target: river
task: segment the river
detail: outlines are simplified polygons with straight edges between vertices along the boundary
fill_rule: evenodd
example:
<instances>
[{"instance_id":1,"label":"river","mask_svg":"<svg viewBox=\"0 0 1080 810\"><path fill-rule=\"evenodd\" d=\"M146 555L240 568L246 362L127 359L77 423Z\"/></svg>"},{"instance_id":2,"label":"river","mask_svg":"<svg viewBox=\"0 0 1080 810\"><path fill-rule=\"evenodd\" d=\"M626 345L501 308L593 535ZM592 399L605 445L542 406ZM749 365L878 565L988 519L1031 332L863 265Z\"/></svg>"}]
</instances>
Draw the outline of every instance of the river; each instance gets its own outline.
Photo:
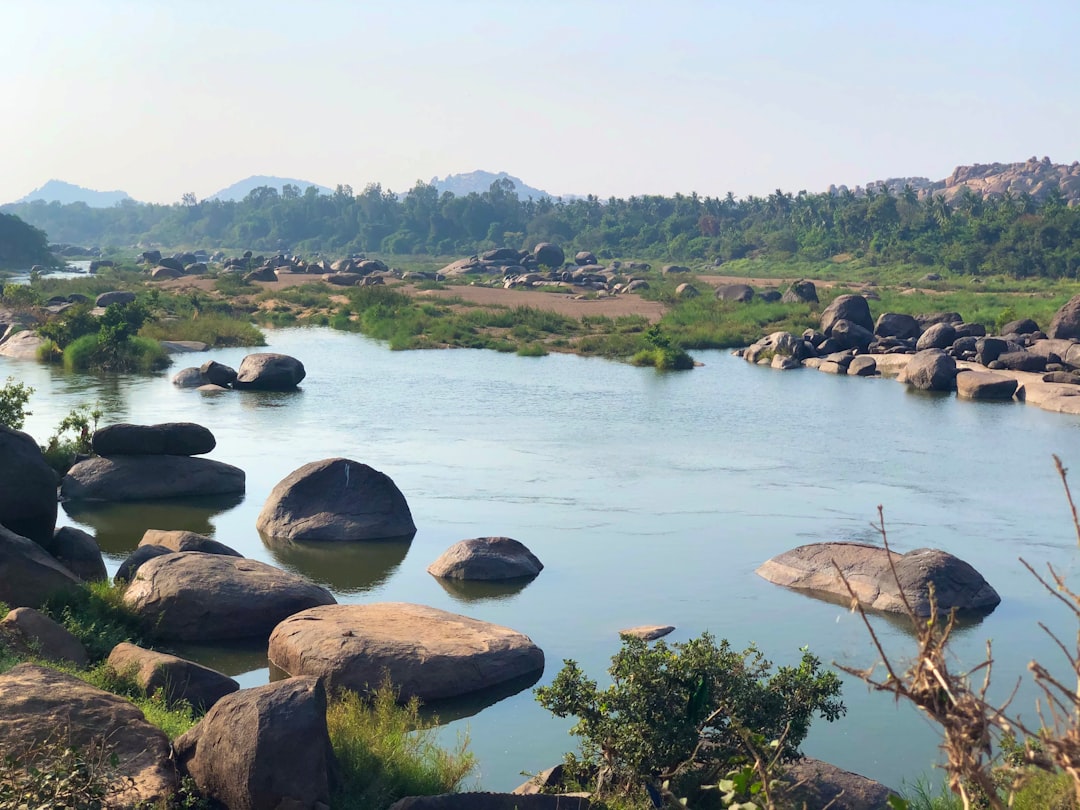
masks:
<instances>
[{"instance_id":1,"label":"river","mask_svg":"<svg viewBox=\"0 0 1080 810\"><path fill-rule=\"evenodd\" d=\"M195 421L210 427L219 442L211 456L247 472L247 495L240 504L132 504L61 512L61 522L94 532L113 571L148 527L208 532L248 556L288 567L328 585L341 602L413 601L502 624L528 634L547 654L546 684L569 657L602 682L620 629L650 622L677 626L669 641L686 640L707 630L739 648L754 642L776 663L793 663L805 644L824 661L865 667L875 658L859 618L838 606L771 585L753 574L761 561L799 544L829 540L876 540L870 525L882 503L892 544L901 552L926 545L948 550L975 565L1003 597L993 614L956 634L958 666L977 664L987 638L994 639L996 694L1006 696L1033 657L1069 674L1035 623L1042 619L1071 636L1066 616L1016 560L1076 571L1077 541L1050 454L1058 453L1066 465L1080 462L1080 420L1018 404L977 403L908 391L896 382L754 367L723 352L695 352L704 367L673 375L569 354L534 358L466 350L397 353L361 336L318 328L269 331L269 348L301 358L309 373L298 393L206 395L170 385L171 373L210 358L236 367L247 350L231 349L178 357L168 375L150 377L78 375L34 363L0 359L0 380L11 374L36 388L26 429L43 443L70 407L99 402L111 422ZM274 484L303 463L335 455L354 458L390 475L407 497L419 530L411 544L368 544L284 555L263 545L254 518ZM898 787L930 771L937 757L935 732L916 712L844 676L848 715L832 725L819 720L803 747L805 752ZM468 731L484 789L507 790L576 746L567 722L548 715L526 689L491 705L449 708L444 728L446 740ZM424 569L458 539L502 534L522 541L544 562L545 570L523 589L444 587ZM267 681L265 651L186 651L253 686ZM889 651L901 659L911 653L910 635L898 622L873 619ZM1033 690L1023 685L1014 706L1034 722Z\"/></svg>"}]
</instances>

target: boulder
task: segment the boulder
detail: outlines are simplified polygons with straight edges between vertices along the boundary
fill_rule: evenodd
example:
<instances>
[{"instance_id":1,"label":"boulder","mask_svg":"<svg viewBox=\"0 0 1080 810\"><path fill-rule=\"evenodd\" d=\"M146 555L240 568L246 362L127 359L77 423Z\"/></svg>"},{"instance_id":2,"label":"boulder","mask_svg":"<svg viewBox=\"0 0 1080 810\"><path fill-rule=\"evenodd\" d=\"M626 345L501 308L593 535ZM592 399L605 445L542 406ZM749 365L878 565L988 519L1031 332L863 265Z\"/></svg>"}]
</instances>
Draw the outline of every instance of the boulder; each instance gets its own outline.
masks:
<instances>
[{"instance_id":1,"label":"boulder","mask_svg":"<svg viewBox=\"0 0 1080 810\"><path fill-rule=\"evenodd\" d=\"M1046 332L1047 337L1054 339L1067 339L1080 340L1080 295L1075 295L1055 313Z\"/></svg>"},{"instance_id":2,"label":"boulder","mask_svg":"<svg viewBox=\"0 0 1080 810\"><path fill-rule=\"evenodd\" d=\"M139 545L121 564L114 577L114 582L118 583L131 581L141 566L148 561L157 557L176 552L164 546L156 545Z\"/></svg>"},{"instance_id":3,"label":"boulder","mask_svg":"<svg viewBox=\"0 0 1080 810\"><path fill-rule=\"evenodd\" d=\"M929 590L932 584L937 605L943 615L952 610L982 612L992 610L1000 601L998 594L972 566L947 552L924 548L901 555L873 545L843 542L825 542L801 546L770 559L757 569L758 575L773 583L800 590L812 591L846 601L850 596L837 570L843 573L860 603L869 609L903 614L905 597L917 617L930 616ZM896 572L895 578L889 562L889 553Z\"/></svg>"},{"instance_id":4,"label":"boulder","mask_svg":"<svg viewBox=\"0 0 1080 810\"><path fill-rule=\"evenodd\" d=\"M255 390L292 390L305 378L306 372L302 363L293 357L275 353L256 353L244 357L233 386L237 388Z\"/></svg>"},{"instance_id":5,"label":"boulder","mask_svg":"<svg viewBox=\"0 0 1080 810\"><path fill-rule=\"evenodd\" d=\"M204 382L223 387L230 387L236 380L238 375L236 370L219 362L210 360L203 364L199 370Z\"/></svg>"},{"instance_id":6,"label":"boulder","mask_svg":"<svg viewBox=\"0 0 1080 810\"><path fill-rule=\"evenodd\" d=\"M593 265L597 263L597 258L595 254L589 251L579 251L575 256L575 263L579 266Z\"/></svg>"},{"instance_id":7,"label":"boulder","mask_svg":"<svg viewBox=\"0 0 1080 810\"><path fill-rule=\"evenodd\" d=\"M803 279L793 282L789 289L783 293L780 300L784 303L818 303L819 301L816 291L816 287L812 281Z\"/></svg>"},{"instance_id":8,"label":"boulder","mask_svg":"<svg viewBox=\"0 0 1080 810\"><path fill-rule=\"evenodd\" d=\"M77 589L81 584L81 580L50 555L39 545L0 526L0 600L10 608L19 607L39 607L55 593Z\"/></svg>"},{"instance_id":9,"label":"boulder","mask_svg":"<svg viewBox=\"0 0 1080 810\"><path fill-rule=\"evenodd\" d=\"M64 627L38 610L28 607L20 607L10 611L0 622L0 645L4 644L23 655L31 655L51 661L70 664L80 668L87 666L89 660L86 649L81 642Z\"/></svg>"},{"instance_id":10,"label":"boulder","mask_svg":"<svg viewBox=\"0 0 1080 810\"><path fill-rule=\"evenodd\" d=\"M114 647L108 658L108 665L118 673L131 676L149 697L160 693L169 705L185 701L201 713L206 711L224 696L237 691L240 685L233 679L215 670L176 656L146 649L130 643L123 642Z\"/></svg>"},{"instance_id":11,"label":"boulder","mask_svg":"<svg viewBox=\"0 0 1080 810\"><path fill-rule=\"evenodd\" d=\"M160 639L205 642L221 640L267 637L277 624L293 614L315 606L336 604L333 596L326 590L297 575L254 560L224 555L183 552L165 554L145 562L135 574L124 596L124 603L142 619L150 632Z\"/></svg>"},{"instance_id":12,"label":"boulder","mask_svg":"<svg viewBox=\"0 0 1080 810\"><path fill-rule=\"evenodd\" d=\"M71 468L60 485L63 498L108 501L124 501L158 499L203 495L242 493L245 488L245 474L239 468L212 460L185 456L118 456L110 458L96 457L78 463Z\"/></svg>"},{"instance_id":13,"label":"boulder","mask_svg":"<svg viewBox=\"0 0 1080 810\"><path fill-rule=\"evenodd\" d=\"M485 689L544 669L544 654L528 637L511 629L425 606L403 603L329 605L304 611L281 622L270 636L268 654L271 664L291 676L310 675L325 678L328 690L346 688L365 693L375 688L387 677L400 689L402 700L415 696L425 701L454 697Z\"/></svg>"},{"instance_id":14,"label":"boulder","mask_svg":"<svg viewBox=\"0 0 1080 810\"><path fill-rule=\"evenodd\" d=\"M966 370L957 374L956 379L957 395L961 398L981 400L1008 400L1013 398L1018 386L1017 380L1011 377L990 372L985 372Z\"/></svg>"},{"instance_id":15,"label":"boulder","mask_svg":"<svg viewBox=\"0 0 1080 810\"><path fill-rule=\"evenodd\" d=\"M1000 354L997 359L998 368L1016 371L1042 373L1046 372L1047 358L1027 351L1014 351Z\"/></svg>"},{"instance_id":16,"label":"boulder","mask_svg":"<svg viewBox=\"0 0 1080 810\"><path fill-rule=\"evenodd\" d=\"M114 304L127 304L136 301L136 296L134 292L126 291L112 291L101 293L95 300L95 307L105 308Z\"/></svg>"},{"instance_id":17,"label":"boulder","mask_svg":"<svg viewBox=\"0 0 1080 810\"><path fill-rule=\"evenodd\" d=\"M1073 371L1055 371L1043 375L1042 381L1048 383L1054 383L1072 385L1080 385L1080 373Z\"/></svg>"},{"instance_id":18,"label":"boulder","mask_svg":"<svg viewBox=\"0 0 1080 810\"><path fill-rule=\"evenodd\" d=\"M854 322L844 319L838 319L831 326L831 336L839 345L843 349L853 349L865 352L873 339L873 333L868 329Z\"/></svg>"},{"instance_id":19,"label":"boulder","mask_svg":"<svg viewBox=\"0 0 1080 810\"><path fill-rule=\"evenodd\" d=\"M827 336L832 336L833 325L838 321L843 320L852 322L872 333L874 329L874 324L867 301L862 295L839 295L822 313L820 330Z\"/></svg>"},{"instance_id":20,"label":"boulder","mask_svg":"<svg viewBox=\"0 0 1080 810\"><path fill-rule=\"evenodd\" d=\"M916 339L920 336L922 330L918 322L913 316L897 313L883 313L877 320L874 327L874 334L880 337L895 337L903 340Z\"/></svg>"},{"instance_id":21,"label":"boulder","mask_svg":"<svg viewBox=\"0 0 1080 810\"><path fill-rule=\"evenodd\" d=\"M695 298L699 296L700 294L699 290L691 284L684 282L676 287L675 293L677 298L684 299Z\"/></svg>"},{"instance_id":22,"label":"boulder","mask_svg":"<svg viewBox=\"0 0 1080 810\"><path fill-rule=\"evenodd\" d=\"M937 323L929 326L919 338L916 344L916 350L921 351L929 349L945 349L950 347L957 338L955 327L948 323Z\"/></svg>"},{"instance_id":23,"label":"boulder","mask_svg":"<svg viewBox=\"0 0 1080 810\"><path fill-rule=\"evenodd\" d=\"M961 324L963 320L962 316L956 312L937 312L935 313L921 314L915 316L921 327L924 330L933 325L939 323Z\"/></svg>"},{"instance_id":24,"label":"boulder","mask_svg":"<svg viewBox=\"0 0 1080 810\"><path fill-rule=\"evenodd\" d=\"M15 533L45 545L52 539L57 513L57 474L47 463L36 441L28 434L0 425L0 524Z\"/></svg>"},{"instance_id":25,"label":"boulder","mask_svg":"<svg viewBox=\"0 0 1080 810\"><path fill-rule=\"evenodd\" d=\"M897 795L894 791L879 782L819 760L805 757L785 766L781 780L783 796L792 807L821 808L827 807L831 810L880 810L888 806L890 796Z\"/></svg>"},{"instance_id":26,"label":"boulder","mask_svg":"<svg viewBox=\"0 0 1080 810\"><path fill-rule=\"evenodd\" d=\"M748 303L754 299L754 292L753 288L745 284L733 284L718 288L715 295L718 300L744 303Z\"/></svg>"},{"instance_id":27,"label":"boulder","mask_svg":"<svg viewBox=\"0 0 1080 810\"><path fill-rule=\"evenodd\" d=\"M929 349L916 353L907 364L902 374L902 381L917 389L932 391L949 391L955 389L955 379L957 372L956 361L939 349Z\"/></svg>"},{"instance_id":28,"label":"boulder","mask_svg":"<svg viewBox=\"0 0 1080 810\"><path fill-rule=\"evenodd\" d=\"M158 260L158 266L175 271L178 275L182 275L184 270L184 265L182 261L175 257L163 257Z\"/></svg>"},{"instance_id":29,"label":"boulder","mask_svg":"<svg viewBox=\"0 0 1080 810\"><path fill-rule=\"evenodd\" d=\"M877 362L874 357L867 355L858 355L853 358L849 364L847 370L847 375L858 376L872 376L877 374Z\"/></svg>"},{"instance_id":30,"label":"boulder","mask_svg":"<svg viewBox=\"0 0 1080 810\"><path fill-rule=\"evenodd\" d=\"M642 625L618 631L620 636L629 636L648 641L655 640L664 637L674 631L675 627L668 625Z\"/></svg>"},{"instance_id":31,"label":"boulder","mask_svg":"<svg viewBox=\"0 0 1080 810\"><path fill-rule=\"evenodd\" d=\"M61 527L56 530L46 549L57 561L82 580L88 582L104 580L108 578L106 566L99 546L95 538L82 530L72 527Z\"/></svg>"},{"instance_id":32,"label":"boulder","mask_svg":"<svg viewBox=\"0 0 1080 810\"><path fill-rule=\"evenodd\" d=\"M154 280L170 280L178 278L183 275L183 270L161 265L153 268L150 272L150 278Z\"/></svg>"},{"instance_id":33,"label":"boulder","mask_svg":"<svg viewBox=\"0 0 1080 810\"><path fill-rule=\"evenodd\" d=\"M169 530L147 529L140 541L139 546L155 546L162 547L172 552L185 552L189 551L238 557L244 556L232 548L209 537L185 530Z\"/></svg>"},{"instance_id":34,"label":"boulder","mask_svg":"<svg viewBox=\"0 0 1080 810\"><path fill-rule=\"evenodd\" d=\"M33 664L20 664L0 676L0 751L16 756L58 742L79 749L88 760L98 756L112 760L113 776L105 805L113 807L130 807L167 802L176 791L178 779L170 759L170 743L164 732L147 722L142 712L128 700L96 688L71 675Z\"/></svg>"},{"instance_id":35,"label":"boulder","mask_svg":"<svg viewBox=\"0 0 1080 810\"><path fill-rule=\"evenodd\" d=\"M121 423L98 429L92 436L92 448L96 454L106 457L128 455L163 455L194 456L211 452L217 444L210 430L203 426L193 423L180 422L149 425L140 425Z\"/></svg>"},{"instance_id":36,"label":"boulder","mask_svg":"<svg viewBox=\"0 0 1080 810\"><path fill-rule=\"evenodd\" d=\"M174 741L175 757L179 768L191 776L201 793L231 810L302 810L329 807L336 763L326 724L326 695L323 685L313 678L297 678L232 693L217 701L200 723Z\"/></svg>"},{"instance_id":37,"label":"boulder","mask_svg":"<svg viewBox=\"0 0 1080 810\"><path fill-rule=\"evenodd\" d=\"M144 251L141 255L142 263L153 264L155 265L161 260L162 256L161 250L154 250Z\"/></svg>"},{"instance_id":38,"label":"boulder","mask_svg":"<svg viewBox=\"0 0 1080 810\"><path fill-rule=\"evenodd\" d=\"M536 245L533 250L532 255L535 260L539 265L550 268L557 268L562 266L565 260L565 254L560 246L550 243L543 242Z\"/></svg>"},{"instance_id":39,"label":"boulder","mask_svg":"<svg viewBox=\"0 0 1080 810\"><path fill-rule=\"evenodd\" d=\"M398 488L388 476L364 464L344 458L333 458L309 463L294 471L274 487L257 519L257 529L266 536L297 541L316 540L371 540L411 536L416 530L407 502Z\"/></svg>"},{"instance_id":40,"label":"boulder","mask_svg":"<svg viewBox=\"0 0 1080 810\"><path fill-rule=\"evenodd\" d=\"M45 339L34 331L28 329L13 334L0 345L0 357L24 360L36 360L39 348L45 343Z\"/></svg>"},{"instance_id":41,"label":"boulder","mask_svg":"<svg viewBox=\"0 0 1080 810\"><path fill-rule=\"evenodd\" d=\"M761 291L758 295L761 300L765 302L777 302L781 300L781 294L778 290L773 289Z\"/></svg>"},{"instance_id":42,"label":"boulder","mask_svg":"<svg viewBox=\"0 0 1080 810\"><path fill-rule=\"evenodd\" d=\"M806 350L806 343L788 332L779 331L765 336L744 351L743 357L747 362L756 363L764 359L770 360L777 355L788 357L800 357L813 353Z\"/></svg>"},{"instance_id":43,"label":"boulder","mask_svg":"<svg viewBox=\"0 0 1080 810\"><path fill-rule=\"evenodd\" d=\"M999 356L1010 350L1009 342L1001 338L987 337L976 340L976 361L985 366L997 360Z\"/></svg>"},{"instance_id":44,"label":"boulder","mask_svg":"<svg viewBox=\"0 0 1080 810\"><path fill-rule=\"evenodd\" d=\"M666 265L661 268L661 273L664 275L683 274L692 272L689 267L677 265Z\"/></svg>"},{"instance_id":45,"label":"boulder","mask_svg":"<svg viewBox=\"0 0 1080 810\"><path fill-rule=\"evenodd\" d=\"M984 325L980 323L959 323L954 325L955 335L957 339L965 337L975 337L977 338L986 336L986 329Z\"/></svg>"},{"instance_id":46,"label":"boulder","mask_svg":"<svg viewBox=\"0 0 1080 810\"><path fill-rule=\"evenodd\" d=\"M269 266L264 265L248 272L243 276L243 280L248 283L259 282L273 282L277 281L277 276L274 268Z\"/></svg>"},{"instance_id":47,"label":"boulder","mask_svg":"<svg viewBox=\"0 0 1080 810\"><path fill-rule=\"evenodd\" d=\"M1010 334L1029 334L1040 331L1037 323L1033 320L1028 318L1011 321L1003 325L1000 330L1001 334L1007 335Z\"/></svg>"},{"instance_id":48,"label":"boulder","mask_svg":"<svg viewBox=\"0 0 1080 810\"><path fill-rule=\"evenodd\" d=\"M204 384L207 381L203 377L199 368L189 367L182 370L175 374L171 380L173 385L183 388L193 388Z\"/></svg>"},{"instance_id":49,"label":"boulder","mask_svg":"<svg viewBox=\"0 0 1080 810\"><path fill-rule=\"evenodd\" d=\"M458 542L445 551L426 571L435 577L464 580L498 580L534 577L543 569L543 564L521 543L508 537L481 537Z\"/></svg>"}]
</instances>

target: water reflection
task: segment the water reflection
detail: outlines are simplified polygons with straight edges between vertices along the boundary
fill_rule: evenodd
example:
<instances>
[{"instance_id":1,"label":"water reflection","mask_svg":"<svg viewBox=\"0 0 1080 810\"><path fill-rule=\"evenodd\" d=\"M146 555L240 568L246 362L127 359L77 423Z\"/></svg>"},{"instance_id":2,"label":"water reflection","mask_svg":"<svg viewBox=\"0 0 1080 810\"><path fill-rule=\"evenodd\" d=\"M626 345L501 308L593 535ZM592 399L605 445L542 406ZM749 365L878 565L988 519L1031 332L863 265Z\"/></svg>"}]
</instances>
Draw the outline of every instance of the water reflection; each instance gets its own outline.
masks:
<instances>
[{"instance_id":1,"label":"water reflection","mask_svg":"<svg viewBox=\"0 0 1080 810\"><path fill-rule=\"evenodd\" d=\"M262 391L246 389L238 392L242 394L241 401L242 410L249 410L284 407L296 403L292 401L302 398L304 393L302 388L285 391Z\"/></svg>"},{"instance_id":2,"label":"water reflection","mask_svg":"<svg viewBox=\"0 0 1080 810\"><path fill-rule=\"evenodd\" d=\"M534 581L537 577L530 577L496 581L471 581L434 577L443 589L456 601L467 604L490 600L494 601L505 600L518 594Z\"/></svg>"},{"instance_id":3,"label":"water reflection","mask_svg":"<svg viewBox=\"0 0 1080 810\"><path fill-rule=\"evenodd\" d=\"M162 649L187 660L196 661L201 664L231 677L241 675L257 670L265 670L268 664L267 655L267 645L265 641L235 640L229 642L227 646L190 643L174 643Z\"/></svg>"},{"instance_id":4,"label":"water reflection","mask_svg":"<svg viewBox=\"0 0 1080 810\"><path fill-rule=\"evenodd\" d=\"M539 681L543 674L543 669L511 679L488 689L475 692L455 698L435 701L423 704L421 708L421 715L427 718L437 718L439 724L442 725L474 716L499 702L529 689Z\"/></svg>"},{"instance_id":5,"label":"water reflection","mask_svg":"<svg viewBox=\"0 0 1080 810\"><path fill-rule=\"evenodd\" d=\"M260 533L264 544L279 565L330 589L339 594L356 594L377 588L388 580L404 560L412 542L412 535L376 541L338 542L312 542L296 543L289 540L269 537Z\"/></svg>"},{"instance_id":6,"label":"water reflection","mask_svg":"<svg viewBox=\"0 0 1080 810\"><path fill-rule=\"evenodd\" d=\"M137 547L146 529L185 530L212 537L216 530L210 519L225 512L244 502L244 494L231 494L154 501L111 502L67 501L61 505L70 518L82 527L92 530L103 553L115 560L122 560Z\"/></svg>"}]
</instances>

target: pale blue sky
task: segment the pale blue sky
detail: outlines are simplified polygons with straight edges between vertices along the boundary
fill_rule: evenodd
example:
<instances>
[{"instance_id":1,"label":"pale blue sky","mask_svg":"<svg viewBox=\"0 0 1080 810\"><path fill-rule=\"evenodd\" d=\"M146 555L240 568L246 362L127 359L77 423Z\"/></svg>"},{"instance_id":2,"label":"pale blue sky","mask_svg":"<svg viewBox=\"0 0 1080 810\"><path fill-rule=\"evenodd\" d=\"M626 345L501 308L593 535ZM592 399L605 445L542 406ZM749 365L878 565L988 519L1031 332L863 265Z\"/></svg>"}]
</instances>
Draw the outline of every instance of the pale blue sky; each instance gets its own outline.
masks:
<instances>
[{"instance_id":1,"label":"pale blue sky","mask_svg":"<svg viewBox=\"0 0 1080 810\"><path fill-rule=\"evenodd\" d=\"M371 181L402 192L419 180L477 169L508 172L552 192L625 196L644 193L764 194L778 187L796 192L909 174L943 178L959 163L1021 161L1033 155L1070 163L1080 156L1080 0L890 2L728 1L401 0L397 2L194 0L0 0L0 155L0 202L16 199L52 177L102 190L123 189L138 199L173 203L189 190L202 197L251 174L273 174L359 189Z\"/></svg>"}]
</instances>

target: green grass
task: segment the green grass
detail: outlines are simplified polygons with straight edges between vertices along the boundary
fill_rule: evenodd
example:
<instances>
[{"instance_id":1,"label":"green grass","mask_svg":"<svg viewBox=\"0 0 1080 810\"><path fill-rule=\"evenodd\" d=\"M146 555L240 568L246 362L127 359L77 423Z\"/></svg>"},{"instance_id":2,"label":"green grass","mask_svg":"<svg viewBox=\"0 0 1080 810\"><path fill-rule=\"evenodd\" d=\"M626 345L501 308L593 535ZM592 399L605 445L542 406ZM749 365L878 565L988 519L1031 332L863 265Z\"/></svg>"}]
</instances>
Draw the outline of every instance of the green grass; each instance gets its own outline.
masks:
<instances>
[{"instance_id":1,"label":"green grass","mask_svg":"<svg viewBox=\"0 0 1080 810\"><path fill-rule=\"evenodd\" d=\"M42 607L42 611L63 625L83 643L92 662L100 661L106 658L116 644L126 641L138 643L141 637L142 629L139 619L123 601L124 587L115 585L108 580L86 584L77 589L61 593L49 599Z\"/></svg>"},{"instance_id":2,"label":"green grass","mask_svg":"<svg viewBox=\"0 0 1080 810\"><path fill-rule=\"evenodd\" d=\"M147 373L165 368L172 362L167 353L156 340L139 336L132 336L114 344L102 344L97 333L79 337L65 348L63 356L64 367L69 370L80 371L110 371Z\"/></svg>"},{"instance_id":3,"label":"green grass","mask_svg":"<svg viewBox=\"0 0 1080 810\"><path fill-rule=\"evenodd\" d=\"M381 810L404 796L431 795L456 791L475 768L475 758L468 751L468 739L462 739L454 750L443 749L435 740L435 719L426 722L421 718L419 702L415 698L404 705L398 705L395 688L387 681L367 700L353 692L341 692L328 703L327 720L332 744L340 766L341 779L331 805L337 810Z\"/></svg>"},{"instance_id":4,"label":"green grass","mask_svg":"<svg viewBox=\"0 0 1080 810\"><path fill-rule=\"evenodd\" d=\"M146 324L140 329L139 336L156 340L187 341L199 341L213 347L266 346L265 336L260 329L245 318L217 313L213 313L195 318L188 318L161 320Z\"/></svg>"}]
</instances>

